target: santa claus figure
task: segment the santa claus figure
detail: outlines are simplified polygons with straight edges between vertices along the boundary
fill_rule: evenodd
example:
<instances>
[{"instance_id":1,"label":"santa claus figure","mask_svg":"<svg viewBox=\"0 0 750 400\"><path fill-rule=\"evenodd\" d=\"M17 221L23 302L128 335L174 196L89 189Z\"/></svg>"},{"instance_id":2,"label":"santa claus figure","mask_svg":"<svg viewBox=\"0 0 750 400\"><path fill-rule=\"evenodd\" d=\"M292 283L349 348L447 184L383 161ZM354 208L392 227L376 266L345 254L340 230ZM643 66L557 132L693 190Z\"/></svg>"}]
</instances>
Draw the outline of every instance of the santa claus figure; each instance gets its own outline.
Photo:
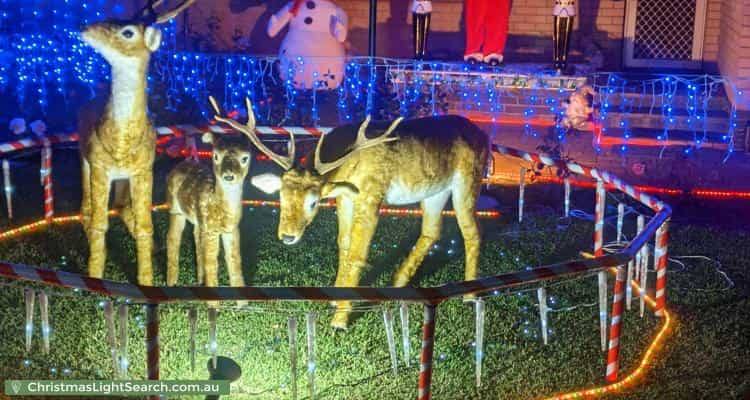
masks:
<instances>
[{"instance_id":1,"label":"santa claus figure","mask_svg":"<svg viewBox=\"0 0 750 400\"><path fill-rule=\"evenodd\" d=\"M293 0L270 18L267 31L269 36L274 37L288 24L289 30L282 42L279 53L280 65L280 76L298 89L333 90L339 86L344 76L345 54L343 43L347 38L347 14L332 2L327 0Z\"/></svg>"},{"instance_id":2,"label":"santa claus figure","mask_svg":"<svg viewBox=\"0 0 750 400\"><path fill-rule=\"evenodd\" d=\"M464 60L472 64L480 62L484 62L492 66L499 66L503 61L503 54L507 38L510 10L510 0L466 0L465 12L466 24L466 47L464 55Z\"/></svg>"}]
</instances>

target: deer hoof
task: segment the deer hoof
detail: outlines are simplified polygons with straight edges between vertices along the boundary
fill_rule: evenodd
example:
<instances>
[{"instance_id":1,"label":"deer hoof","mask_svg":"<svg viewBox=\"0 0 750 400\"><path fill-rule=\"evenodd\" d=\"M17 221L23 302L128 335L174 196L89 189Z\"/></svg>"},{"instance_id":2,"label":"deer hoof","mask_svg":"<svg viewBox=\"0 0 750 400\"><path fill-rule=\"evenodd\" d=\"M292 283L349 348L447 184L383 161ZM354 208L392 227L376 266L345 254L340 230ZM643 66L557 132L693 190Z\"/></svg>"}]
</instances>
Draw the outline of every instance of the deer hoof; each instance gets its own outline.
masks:
<instances>
[{"instance_id":1,"label":"deer hoof","mask_svg":"<svg viewBox=\"0 0 750 400\"><path fill-rule=\"evenodd\" d=\"M336 312L332 320L330 325L335 329L340 330L344 330L344 331L348 330L348 314L345 312Z\"/></svg>"},{"instance_id":2,"label":"deer hoof","mask_svg":"<svg viewBox=\"0 0 750 400\"><path fill-rule=\"evenodd\" d=\"M467 294L463 296L463 302L466 303L472 303L476 301L477 299L475 294Z\"/></svg>"}]
</instances>

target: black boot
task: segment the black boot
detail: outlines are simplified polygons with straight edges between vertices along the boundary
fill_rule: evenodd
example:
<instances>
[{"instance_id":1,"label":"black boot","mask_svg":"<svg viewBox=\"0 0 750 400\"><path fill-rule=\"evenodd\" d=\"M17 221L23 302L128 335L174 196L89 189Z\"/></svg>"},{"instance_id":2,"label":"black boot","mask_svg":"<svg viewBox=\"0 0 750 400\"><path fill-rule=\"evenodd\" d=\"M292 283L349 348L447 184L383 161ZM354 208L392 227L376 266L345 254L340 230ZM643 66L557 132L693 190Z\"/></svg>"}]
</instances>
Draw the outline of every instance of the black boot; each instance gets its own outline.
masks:
<instances>
[{"instance_id":1,"label":"black boot","mask_svg":"<svg viewBox=\"0 0 750 400\"><path fill-rule=\"evenodd\" d=\"M414 57L418 60L423 60L426 52L426 46L429 30L431 15L431 13L412 13L413 36L414 42Z\"/></svg>"},{"instance_id":2,"label":"black boot","mask_svg":"<svg viewBox=\"0 0 750 400\"><path fill-rule=\"evenodd\" d=\"M567 68L567 59L572 31L573 29L574 17L561 17L555 16L554 19L553 42L553 49L554 69L560 73L564 73Z\"/></svg>"}]
</instances>

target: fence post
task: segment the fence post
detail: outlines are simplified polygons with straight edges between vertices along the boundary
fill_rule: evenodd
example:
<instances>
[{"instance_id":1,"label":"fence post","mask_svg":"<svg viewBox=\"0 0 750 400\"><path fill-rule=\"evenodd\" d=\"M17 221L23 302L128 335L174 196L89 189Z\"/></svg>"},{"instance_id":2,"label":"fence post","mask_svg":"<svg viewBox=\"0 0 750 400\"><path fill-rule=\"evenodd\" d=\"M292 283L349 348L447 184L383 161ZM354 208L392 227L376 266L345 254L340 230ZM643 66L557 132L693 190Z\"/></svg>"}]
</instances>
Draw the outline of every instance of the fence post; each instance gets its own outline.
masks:
<instances>
[{"instance_id":1,"label":"fence post","mask_svg":"<svg viewBox=\"0 0 750 400\"><path fill-rule=\"evenodd\" d=\"M427 303L424 307L424 313L423 334L421 358L418 394L418 400L431 400L431 387L432 369L434 345L435 327L435 320L437 304Z\"/></svg>"},{"instance_id":2,"label":"fence post","mask_svg":"<svg viewBox=\"0 0 750 400\"><path fill-rule=\"evenodd\" d=\"M655 314L657 316L664 316L664 311L666 303L666 275L668 256L667 258L668 238L668 230L669 218L657 229L655 240L654 258L656 269L656 284L655 299L656 303Z\"/></svg>"},{"instance_id":3,"label":"fence post","mask_svg":"<svg viewBox=\"0 0 750 400\"><path fill-rule=\"evenodd\" d=\"M159 380L159 323L158 304L146 304L146 336L147 358L147 380ZM161 396L155 395L149 396L149 400L159 400Z\"/></svg>"},{"instance_id":4,"label":"fence post","mask_svg":"<svg viewBox=\"0 0 750 400\"><path fill-rule=\"evenodd\" d=\"M616 381L619 367L619 363L620 335L622 322L626 273L625 266L617 266L616 279L613 294L613 299L610 330L606 372L606 380L611 383Z\"/></svg>"}]
</instances>

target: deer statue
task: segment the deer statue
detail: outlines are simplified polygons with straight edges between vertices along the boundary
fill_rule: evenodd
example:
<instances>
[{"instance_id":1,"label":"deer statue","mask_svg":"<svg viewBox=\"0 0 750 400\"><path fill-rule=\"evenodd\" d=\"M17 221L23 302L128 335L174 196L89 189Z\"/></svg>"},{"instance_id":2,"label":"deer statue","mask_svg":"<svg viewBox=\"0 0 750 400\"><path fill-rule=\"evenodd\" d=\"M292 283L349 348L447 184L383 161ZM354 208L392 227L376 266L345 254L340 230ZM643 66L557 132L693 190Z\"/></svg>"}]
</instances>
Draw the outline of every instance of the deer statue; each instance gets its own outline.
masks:
<instances>
[{"instance_id":1,"label":"deer statue","mask_svg":"<svg viewBox=\"0 0 750 400\"><path fill-rule=\"evenodd\" d=\"M102 99L95 99L89 104L84 106L79 116L79 146L82 163L82 222L89 241L88 276L99 278L103 276L106 254L105 238L108 227L108 205L111 185L114 180L126 179L135 184L130 185L122 219L137 242L138 283L142 285L153 285L152 263L153 233L151 213L152 191L152 169L154 157L156 135L147 114L146 75L151 53L157 50L161 42L161 31L151 24L168 22L195 1L185 0L172 10L157 14L154 10L163 0L152 0L129 20L110 20L89 25L82 30L81 35L83 40L101 54L112 68L112 81L109 96Z\"/></svg>"},{"instance_id":2,"label":"deer statue","mask_svg":"<svg viewBox=\"0 0 750 400\"><path fill-rule=\"evenodd\" d=\"M213 144L211 165L191 160L186 160L177 165L170 173L167 179L167 200L170 212L170 220L167 238L167 285L172 286L177 283L179 271L179 255L182 235L186 220L193 224L198 282L213 287L218 286L218 267L219 243L220 239L224 249L224 260L228 269L231 286L244 286L241 264L239 224L242 216L242 198L243 184L251 163L250 143L244 135L216 135L209 132L202 136L203 142Z\"/></svg>"},{"instance_id":3,"label":"deer statue","mask_svg":"<svg viewBox=\"0 0 750 400\"><path fill-rule=\"evenodd\" d=\"M335 198L337 202L339 263L335 287L358 287L363 270L367 266L368 250L377 225L380 203L400 205L420 202L423 211L422 230L416 245L394 274L393 286L402 287L408 284L430 248L440 236L442 211L450 196L465 245L465 280L477 278L480 237L474 213L476 201L490 148L488 136L469 120L458 116L441 116L403 121L399 118L387 126L379 124L378 129L369 129L370 117L359 125L351 124L339 126L320 139L313 153L301 164L295 163L294 138L290 138L289 155L285 156L274 153L261 142L255 132L254 117L245 125L219 115L220 111L215 107L216 119L246 134L259 150L285 170L281 177L265 174L252 178L253 184L270 193L280 191L281 210L278 236L287 246L299 242L306 228L316 216L322 199ZM347 329L351 302L339 301L331 325L339 329ZM251 105L247 102L248 115L252 115Z\"/></svg>"}]
</instances>

